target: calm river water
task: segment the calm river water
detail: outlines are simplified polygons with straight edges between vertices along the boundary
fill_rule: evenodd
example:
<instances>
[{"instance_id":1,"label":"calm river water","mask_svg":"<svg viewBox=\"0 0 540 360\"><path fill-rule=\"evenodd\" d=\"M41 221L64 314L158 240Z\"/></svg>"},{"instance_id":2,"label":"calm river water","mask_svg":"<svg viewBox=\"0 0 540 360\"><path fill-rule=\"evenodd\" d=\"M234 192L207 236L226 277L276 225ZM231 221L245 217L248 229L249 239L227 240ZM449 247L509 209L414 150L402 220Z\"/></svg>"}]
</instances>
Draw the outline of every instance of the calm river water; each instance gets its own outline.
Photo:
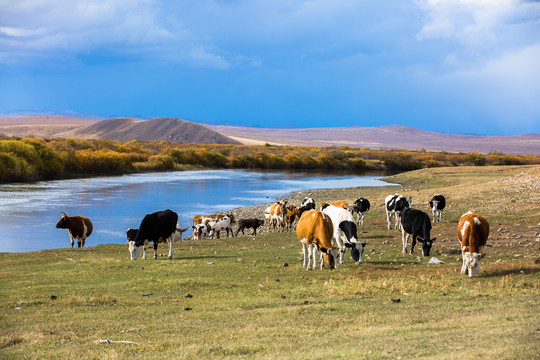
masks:
<instances>
[{"instance_id":1,"label":"calm river water","mask_svg":"<svg viewBox=\"0 0 540 360\"><path fill-rule=\"evenodd\" d=\"M211 170L140 174L111 177L50 181L27 184L12 184L0 185L0 252L23 252L66 247L71 247L67 230L54 228L62 211L70 215L84 215L89 217L94 225L94 233L86 240L86 246L110 243L122 244L126 242L125 232L128 227L137 228L145 214L169 208L179 214L179 221L182 227L190 226L193 215L212 213L250 205L265 204L298 190L368 186L384 186L388 184L379 180L380 176L365 176L301 173L265 172L230 170Z\"/></svg>"}]
</instances>

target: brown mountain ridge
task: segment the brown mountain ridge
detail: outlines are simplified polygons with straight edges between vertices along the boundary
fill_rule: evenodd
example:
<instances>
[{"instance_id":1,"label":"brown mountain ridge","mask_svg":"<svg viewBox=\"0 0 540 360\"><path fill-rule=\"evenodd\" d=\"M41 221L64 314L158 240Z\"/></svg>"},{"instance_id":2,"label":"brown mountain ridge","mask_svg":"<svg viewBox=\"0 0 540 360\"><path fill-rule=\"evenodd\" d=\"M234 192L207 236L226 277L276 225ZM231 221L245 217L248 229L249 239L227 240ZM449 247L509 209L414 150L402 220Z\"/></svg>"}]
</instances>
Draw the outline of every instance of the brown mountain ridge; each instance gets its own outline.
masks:
<instances>
[{"instance_id":1,"label":"brown mountain ridge","mask_svg":"<svg viewBox=\"0 0 540 360\"><path fill-rule=\"evenodd\" d=\"M172 117L162 117L146 120L123 117L103 120L78 117L54 116L22 116L20 117L0 118L0 133L9 136L31 136L64 138L105 139L121 141L139 140L196 143L241 144L266 144L324 147L329 146L346 146L364 148L444 151L453 152L476 152L487 153L496 151L508 154L525 154L540 155L540 134L536 133L506 136L467 135L429 132L406 126L394 125L375 127L359 127L306 128L296 129L264 128L218 125L204 125Z\"/></svg>"}]
</instances>

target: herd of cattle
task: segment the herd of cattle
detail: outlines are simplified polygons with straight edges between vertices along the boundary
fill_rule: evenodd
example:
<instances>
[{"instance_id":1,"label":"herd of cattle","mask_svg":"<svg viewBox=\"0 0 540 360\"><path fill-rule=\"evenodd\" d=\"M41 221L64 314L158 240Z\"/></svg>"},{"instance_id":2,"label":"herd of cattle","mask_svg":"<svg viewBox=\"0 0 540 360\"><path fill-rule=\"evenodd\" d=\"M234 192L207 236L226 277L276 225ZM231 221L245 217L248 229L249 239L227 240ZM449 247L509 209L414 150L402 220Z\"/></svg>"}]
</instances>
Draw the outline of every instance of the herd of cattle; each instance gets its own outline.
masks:
<instances>
[{"instance_id":1,"label":"herd of cattle","mask_svg":"<svg viewBox=\"0 0 540 360\"><path fill-rule=\"evenodd\" d=\"M343 264L346 250L351 248L351 257L357 263L362 263L362 256L366 243L358 239L357 226L364 224L364 218L370 207L370 203L367 199L360 197L351 205L341 200L330 203L322 203L318 211L314 199L306 197L299 206L289 205L285 199L272 204L265 211L265 219L239 219L235 235L231 226L237 222L233 214L196 215L193 219L193 240L199 240L216 236L219 240L221 231L225 231L227 237L236 235L248 228L256 235L257 229L267 223L269 231L288 231L296 227L297 238L302 244L304 258L303 266L310 270L316 268L317 255L320 250L320 268L324 269L325 263L332 269L337 268L337 262ZM411 198L397 194L386 197L385 206L388 230L393 226L402 232L403 253L407 253L408 239L412 234L411 255L418 240L422 245L422 254L428 257L435 238L431 238L430 233L432 226L431 222L441 221L446 202L443 195L435 195L429 203L432 210L433 221L426 212L411 207ZM146 215L141 222L138 229L128 229L126 234L131 260L136 260L143 251L142 259L146 259L146 246L152 241L155 259L159 242L167 242L169 246L168 258L172 258L174 243L182 240L182 234L190 228L181 229L178 224L178 215L169 209ZM457 234L461 247L463 260L462 273L472 277L478 274L480 260L484 255L484 251L489 232L489 223L481 216L469 211L460 218L457 230ZM91 235L93 228L91 221L85 216L68 216L63 212L56 227L68 229L72 247L76 238L79 247L84 247L86 238Z\"/></svg>"}]
</instances>

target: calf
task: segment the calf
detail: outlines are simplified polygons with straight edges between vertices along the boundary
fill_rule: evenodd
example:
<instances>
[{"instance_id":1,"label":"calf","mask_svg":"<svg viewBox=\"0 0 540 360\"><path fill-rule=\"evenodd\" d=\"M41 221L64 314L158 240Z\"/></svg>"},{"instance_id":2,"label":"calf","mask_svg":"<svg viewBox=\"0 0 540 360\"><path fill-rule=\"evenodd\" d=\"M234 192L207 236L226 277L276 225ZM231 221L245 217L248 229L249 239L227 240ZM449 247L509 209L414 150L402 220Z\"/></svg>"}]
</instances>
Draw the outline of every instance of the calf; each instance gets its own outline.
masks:
<instances>
[{"instance_id":1,"label":"calf","mask_svg":"<svg viewBox=\"0 0 540 360\"><path fill-rule=\"evenodd\" d=\"M316 208L316 204L314 200L313 199L309 197L305 197L301 203L298 213L298 218L300 218L303 213L303 212L314 209Z\"/></svg>"},{"instance_id":2,"label":"calf","mask_svg":"<svg viewBox=\"0 0 540 360\"><path fill-rule=\"evenodd\" d=\"M411 208L405 208L401 214L401 225L402 233L403 253L407 253L407 244L408 238L412 233L412 241L410 253L412 254L417 240L422 243L422 254L425 256L429 256L432 245L436 238L430 239L431 221L428 214L420 210Z\"/></svg>"},{"instance_id":3,"label":"calf","mask_svg":"<svg viewBox=\"0 0 540 360\"><path fill-rule=\"evenodd\" d=\"M308 270L316 267L316 263L317 251L319 250L324 254L320 265L321 271L324 266L323 259L329 265L330 269L336 268L335 261L338 255L338 251L337 247L331 244L333 229L332 221L327 215L320 211L312 209L308 211L304 212L298 223L296 231L298 240L302 243L304 259L303 264Z\"/></svg>"},{"instance_id":4,"label":"calf","mask_svg":"<svg viewBox=\"0 0 540 360\"><path fill-rule=\"evenodd\" d=\"M405 197L402 195L396 194L394 195L390 195L386 197L385 202L385 206L387 221L388 229L392 229L392 223L391 218L394 218L395 227L399 229L401 225L400 219L402 211L406 208L411 207L411 197Z\"/></svg>"},{"instance_id":5,"label":"calf","mask_svg":"<svg viewBox=\"0 0 540 360\"><path fill-rule=\"evenodd\" d=\"M84 247L86 238L90 236L93 230L93 224L87 217L83 216L68 216L63 212L56 226L56 228L68 229L68 233L71 241L71 247L74 248L74 239L77 239L78 247Z\"/></svg>"},{"instance_id":6,"label":"calf","mask_svg":"<svg viewBox=\"0 0 540 360\"><path fill-rule=\"evenodd\" d=\"M480 259L485 256L484 250L485 248L489 233L489 223L485 218L472 212L469 212L461 216L458 224L457 233L458 239L461 245L463 261L461 273L466 274L470 277L477 276L479 269Z\"/></svg>"},{"instance_id":7,"label":"calf","mask_svg":"<svg viewBox=\"0 0 540 360\"><path fill-rule=\"evenodd\" d=\"M182 240L182 233L188 230L188 228L182 229L180 228L178 224L177 223L177 227L174 233L174 238L173 236L174 243L183 241ZM134 241L139 229L136 229L128 228L126 232L127 242ZM154 242L154 259L158 258L157 257L157 244L160 242ZM145 260L146 258L146 243L143 248L143 254L142 259Z\"/></svg>"},{"instance_id":8,"label":"calf","mask_svg":"<svg viewBox=\"0 0 540 360\"><path fill-rule=\"evenodd\" d=\"M238 234L241 230L243 235L244 235L244 229L248 228L252 228L253 229L253 233L252 235L256 236L256 229L264 224L264 220L256 219L240 219L238 223L239 226L235 236L238 236Z\"/></svg>"},{"instance_id":9,"label":"calf","mask_svg":"<svg viewBox=\"0 0 540 360\"><path fill-rule=\"evenodd\" d=\"M433 219L433 223L437 219L438 222L441 222L443 209L445 208L446 202L444 196L439 194L434 196L429 203L432 211Z\"/></svg>"},{"instance_id":10,"label":"calf","mask_svg":"<svg viewBox=\"0 0 540 360\"><path fill-rule=\"evenodd\" d=\"M351 248L351 254L355 263L362 263L362 254L367 243L359 242L357 234L357 227L353 216L349 211L337 206L330 205L321 210L324 214L329 216L332 222L333 228L332 241L336 244L339 251L340 258L339 263L344 264L344 255L347 248Z\"/></svg>"},{"instance_id":11,"label":"calf","mask_svg":"<svg viewBox=\"0 0 540 360\"><path fill-rule=\"evenodd\" d=\"M211 220L209 220L207 224L207 228L209 229L209 234L208 234L212 239L215 233L216 235L217 233L217 238L220 239L220 232L223 230L227 231L226 232L226 236L229 237L229 230L231 234L232 237L234 234L231 225L231 220L229 216L222 216L222 217L216 220L215 219Z\"/></svg>"},{"instance_id":12,"label":"calf","mask_svg":"<svg viewBox=\"0 0 540 360\"><path fill-rule=\"evenodd\" d=\"M169 251L168 258L172 260L175 234L178 220L178 215L174 212L170 210L165 210L146 215L141 222L138 230L133 238L128 238L128 245L131 257L131 260L136 260L142 251L148 243L153 242L154 244L154 259L157 259L157 248L159 242L168 242L169 246ZM145 258L146 250L143 256L143 261Z\"/></svg>"},{"instance_id":13,"label":"calf","mask_svg":"<svg viewBox=\"0 0 540 360\"><path fill-rule=\"evenodd\" d=\"M357 224L359 225L363 225L365 215L370 209L370 204L369 200L362 197L359 197L354 201L353 206L353 213L356 212L357 214Z\"/></svg>"},{"instance_id":14,"label":"calf","mask_svg":"<svg viewBox=\"0 0 540 360\"><path fill-rule=\"evenodd\" d=\"M202 223L200 224L195 225L197 226L192 226L193 232L193 240L202 240L208 235L209 231L207 224ZM211 220L206 220L209 221Z\"/></svg>"},{"instance_id":15,"label":"calf","mask_svg":"<svg viewBox=\"0 0 540 360\"><path fill-rule=\"evenodd\" d=\"M286 230L289 231L291 230L299 213L299 209L295 206L294 205L290 205L286 207L286 213L285 222Z\"/></svg>"}]
</instances>

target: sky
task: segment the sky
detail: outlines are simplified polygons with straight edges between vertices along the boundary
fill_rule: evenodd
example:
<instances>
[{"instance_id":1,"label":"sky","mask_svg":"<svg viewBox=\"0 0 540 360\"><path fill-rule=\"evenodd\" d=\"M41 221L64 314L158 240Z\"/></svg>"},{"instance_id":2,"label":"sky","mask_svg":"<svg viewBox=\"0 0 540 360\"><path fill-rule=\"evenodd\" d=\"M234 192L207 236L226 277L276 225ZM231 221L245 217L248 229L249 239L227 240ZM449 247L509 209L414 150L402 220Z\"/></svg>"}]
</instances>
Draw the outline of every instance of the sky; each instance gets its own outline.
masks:
<instances>
[{"instance_id":1,"label":"sky","mask_svg":"<svg viewBox=\"0 0 540 360\"><path fill-rule=\"evenodd\" d=\"M204 124L220 124L265 127L317 127L407 125L428 131L465 134L504 135L540 132L540 1L499 0L193 0L0 0L0 115L43 113L90 116L104 118L123 116L146 118L169 116Z\"/></svg>"}]
</instances>

